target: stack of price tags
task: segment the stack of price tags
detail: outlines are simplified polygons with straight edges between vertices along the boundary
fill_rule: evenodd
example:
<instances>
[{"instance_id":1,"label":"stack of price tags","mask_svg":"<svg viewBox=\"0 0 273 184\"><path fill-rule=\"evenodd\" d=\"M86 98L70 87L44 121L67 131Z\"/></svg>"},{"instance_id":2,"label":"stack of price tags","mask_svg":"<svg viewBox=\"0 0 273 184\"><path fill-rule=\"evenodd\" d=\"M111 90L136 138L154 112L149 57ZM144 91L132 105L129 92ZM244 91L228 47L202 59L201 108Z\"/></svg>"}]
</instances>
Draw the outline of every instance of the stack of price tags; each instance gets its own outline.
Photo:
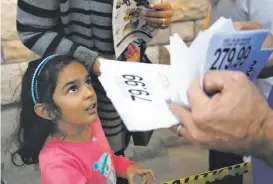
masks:
<instances>
[{"instance_id":1,"label":"stack of price tags","mask_svg":"<svg viewBox=\"0 0 273 184\"><path fill-rule=\"evenodd\" d=\"M144 131L162 128L167 128L180 122L172 115L166 100L170 99L190 108L187 97L187 90L192 81L199 77L201 78L201 87L203 83L203 78L207 71L212 70L236 70L244 72L251 80L255 80L266 63L273 49L260 49L263 43L268 34L268 30L238 31L234 31L232 20L221 18L207 30L200 32L190 47L187 47L183 40L176 34L170 37L170 44L168 48L171 58L171 65L165 65L124 62L118 62L111 60L101 60L101 75L99 79L106 91L108 97L110 98L125 124L130 131Z\"/></svg>"}]
</instances>

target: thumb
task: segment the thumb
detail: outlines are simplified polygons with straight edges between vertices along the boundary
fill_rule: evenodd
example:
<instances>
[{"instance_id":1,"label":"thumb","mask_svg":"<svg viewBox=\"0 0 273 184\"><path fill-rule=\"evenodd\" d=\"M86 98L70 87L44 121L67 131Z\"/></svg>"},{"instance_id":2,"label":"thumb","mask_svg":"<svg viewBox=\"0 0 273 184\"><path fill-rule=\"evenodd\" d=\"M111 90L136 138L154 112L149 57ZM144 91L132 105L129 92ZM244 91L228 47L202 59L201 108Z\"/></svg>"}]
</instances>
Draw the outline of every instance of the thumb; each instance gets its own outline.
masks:
<instances>
[{"instance_id":1,"label":"thumb","mask_svg":"<svg viewBox=\"0 0 273 184\"><path fill-rule=\"evenodd\" d=\"M208 71L204 78L204 90L207 94L211 95L217 93L217 92L221 92L224 88L225 83L228 76L228 75L232 75L228 72L222 71Z\"/></svg>"}]
</instances>

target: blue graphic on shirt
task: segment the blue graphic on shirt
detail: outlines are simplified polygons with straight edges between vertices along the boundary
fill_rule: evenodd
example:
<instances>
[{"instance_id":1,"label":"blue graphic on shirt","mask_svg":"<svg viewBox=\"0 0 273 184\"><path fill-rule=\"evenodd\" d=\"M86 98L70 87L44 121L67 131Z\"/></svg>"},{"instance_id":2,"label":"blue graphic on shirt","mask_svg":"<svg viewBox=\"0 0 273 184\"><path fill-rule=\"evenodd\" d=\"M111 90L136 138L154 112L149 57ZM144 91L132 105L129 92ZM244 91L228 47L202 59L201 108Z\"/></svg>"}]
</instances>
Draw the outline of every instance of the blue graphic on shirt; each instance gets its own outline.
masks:
<instances>
[{"instance_id":1,"label":"blue graphic on shirt","mask_svg":"<svg viewBox=\"0 0 273 184\"><path fill-rule=\"evenodd\" d=\"M95 171L100 171L100 173L104 176L106 180L106 184L116 184L116 174L112 164L111 159L109 155L110 154L104 153L100 158L98 162L94 163L93 167Z\"/></svg>"}]
</instances>

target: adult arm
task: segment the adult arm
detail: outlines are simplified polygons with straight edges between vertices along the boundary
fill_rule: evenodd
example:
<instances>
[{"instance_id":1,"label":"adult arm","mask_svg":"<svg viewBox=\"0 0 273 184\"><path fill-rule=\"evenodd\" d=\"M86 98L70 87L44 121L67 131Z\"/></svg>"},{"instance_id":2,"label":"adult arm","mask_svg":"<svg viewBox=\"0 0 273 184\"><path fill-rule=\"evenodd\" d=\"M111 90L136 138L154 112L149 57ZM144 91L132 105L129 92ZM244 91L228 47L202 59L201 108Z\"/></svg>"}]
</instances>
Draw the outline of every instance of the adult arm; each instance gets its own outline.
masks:
<instances>
[{"instance_id":1,"label":"adult arm","mask_svg":"<svg viewBox=\"0 0 273 184\"><path fill-rule=\"evenodd\" d=\"M216 94L209 98L200 86L200 81L196 80L191 86L188 91L188 95L191 111L177 104L172 104L171 108L173 112L179 119L184 127L180 129L180 133L194 144L203 148L221 150L219 151L233 152L243 154L250 154L262 158L273 167L273 136L272 132L273 128L273 112L264 98L252 83L247 78L242 72L223 71L211 71L206 74L204 82L204 88L207 93Z\"/></svg>"},{"instance_id":2,"label":"adult arm","mask_svg":"<svg viewBox=\"0 0 273 184\"><path fill-rule=\"evenodd\" d=\"M271 111L271 116L266 120L264 128L265 133L264 144L261 150L253 150L254 154L263 159L272 167L273 167L273 136L272 132L273 128L273 111ZM255 153L255 151L258 151L258 153ZM264 150L266 151L263 151Z\"/></svg>"},{"instance_id":3,"label":"adult arm","mask_svg":"<svg viewBox=\"0 0 273 184\"><path fill-rule=\"evenodd\" d=\"M94 64L98 56L98 53L85 47L80 46L73 42L64 35L60 20L60 0L18 0L17 11L17 29L19 36L19 38L25 46L36 53L41 56L46 56L53 53L60 54L66 54L70 53L78 60L86 63L88 67L93 67Z\"/></svg>"}]
</instances>

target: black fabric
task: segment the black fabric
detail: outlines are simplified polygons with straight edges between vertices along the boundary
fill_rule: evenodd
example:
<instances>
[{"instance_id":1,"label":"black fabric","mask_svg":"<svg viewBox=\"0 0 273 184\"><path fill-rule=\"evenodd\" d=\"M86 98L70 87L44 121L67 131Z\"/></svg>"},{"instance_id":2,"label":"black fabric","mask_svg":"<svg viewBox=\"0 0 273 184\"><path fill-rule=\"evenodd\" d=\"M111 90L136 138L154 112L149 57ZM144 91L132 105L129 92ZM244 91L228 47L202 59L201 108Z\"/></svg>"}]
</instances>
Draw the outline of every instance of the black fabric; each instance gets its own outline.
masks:
<instances>
[{"instance_id":1,"label":"black fabric","mask_svg":"<svg viewBox=\"0 0 273 184\"><path fill-rule=\"evenodd\" d=\"M273 76L273 66L267 68L263 68L263 69L259 75L258 76L259 79L265 79Z\"/></svg>"},{"instance_id":2,"label":"black fabric","mask_svg":"<svg viewBox=\"0 0 273 184\"><path fill-rule=\"evenodd\" d=\"M115 184L128 184L129 183L127 179L119 177L117 177L117 183Z\"/></svg>"},{"instance_id":3,"label":"black fabric","mask_svg":"<svg viewBox=\"0 0 273 184\"><path fill-rule=\"evenodd\" d=\"M213 150L210 150L209 153L209 169L210 171L224 167L226 167L241 163L243 162L242 155L238 155L230 153L226 153ZM210 183L212 184L243 184L243 177L242 175L240 176L236 176L213 182Z\"/></svg>"},{"instance_id":4,"label":"black fabric","mask_svg":"<svg viewBox=\"0 0 273 184\"><path fill-rule=\"evenodd\" d=\"M46 50L43 56L44 57L46 57L52 55L55 51L57 47L58 47L60 43L63 38L64 37L60 34L57 34L50 44L49 45Z\"/></svg>"},{"instance_id":5,"label":"black fabric","mask_svg":"<svg viewBox=\"0 0 273 184\"><path fill-rule=\"evenodd\" d=\"M49 10L41 8L39 8L26 2L22 0L18 0L18 6L22 11L27 12L38 17L50 18L54 18L58 16L59 14L59 9L55 10Z\"/></svg>"},{"instance_id":6,"label":"black fabric","mask_svg":"<svg viewBox=\"0 0 273 184\"><path fill-rule=\"evenodd\" d=\"M153 134L153 131L147 131L143 132L131 132L131 137L132 135L133 141L135 146L146 146L148 145Z\"/></svg>"}]
</instances>

